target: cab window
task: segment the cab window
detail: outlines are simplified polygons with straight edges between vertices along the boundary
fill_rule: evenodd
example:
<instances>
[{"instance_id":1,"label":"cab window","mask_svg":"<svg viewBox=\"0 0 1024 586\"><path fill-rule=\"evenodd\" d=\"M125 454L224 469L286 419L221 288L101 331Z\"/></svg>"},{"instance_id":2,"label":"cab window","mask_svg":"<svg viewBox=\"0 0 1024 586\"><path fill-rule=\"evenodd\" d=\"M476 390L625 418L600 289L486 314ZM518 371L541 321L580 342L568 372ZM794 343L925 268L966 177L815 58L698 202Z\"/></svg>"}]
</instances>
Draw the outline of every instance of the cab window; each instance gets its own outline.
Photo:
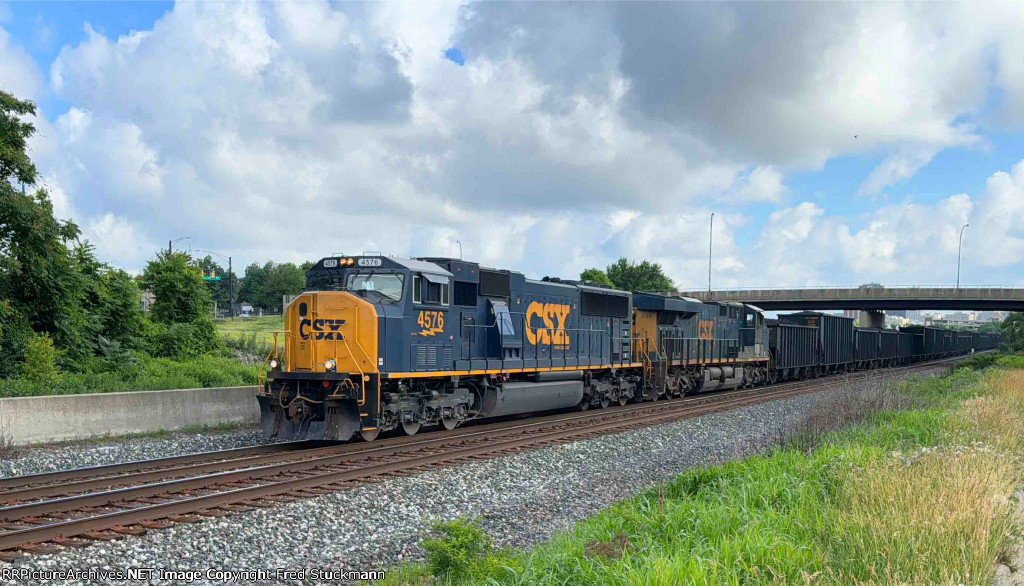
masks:
<instances>
[{"instance_id":1,"label":"cab window","mask_svg":"<svg viewBox=\"0 0 1024 586\"><path fill-rule=\"evenodd\" d=\"M402 301L404 286L404 275L396 274L359 273L349 275L347 281L347 289L354 292L374 292L385 298L395 302Z\"/></svg>"},{"instance_id":2,"label":"cab window","mask_svg":"<svg viewBox=\"0 0 1024 586\"><path fill-rule=\"evenodd\" d=\"M431 274L424 273L422 276L424 281L424 285L422 303L429 304L441 305L445 306L449 305L449 282L447 277ZM419 274L416 279L419 279Z\"/></svg>"}]
</instances>

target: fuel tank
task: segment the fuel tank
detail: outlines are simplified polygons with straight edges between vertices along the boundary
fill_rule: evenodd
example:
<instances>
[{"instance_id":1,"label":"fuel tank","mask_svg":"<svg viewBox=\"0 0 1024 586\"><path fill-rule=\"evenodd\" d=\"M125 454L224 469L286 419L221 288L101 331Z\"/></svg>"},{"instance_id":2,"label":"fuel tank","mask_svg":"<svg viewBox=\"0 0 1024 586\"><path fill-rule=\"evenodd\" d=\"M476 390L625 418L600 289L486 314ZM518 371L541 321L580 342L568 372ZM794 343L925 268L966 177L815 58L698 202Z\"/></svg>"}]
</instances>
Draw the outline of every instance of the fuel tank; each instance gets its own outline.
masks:
<instances>
[{"instance_id":1,"label":"fuel tank","mask_svg":"<svg viewBox=\"0 0 1024 586\"><path fill-rule=\"evenodd\" d=\"M533 382L514 382L491 388L485 395L481 411L481 417L496 417L517 414L566 408L575 406L581 401L584 393L584 386L582 380L563 380L561 381Z\"/></svg>"}]
</instances>

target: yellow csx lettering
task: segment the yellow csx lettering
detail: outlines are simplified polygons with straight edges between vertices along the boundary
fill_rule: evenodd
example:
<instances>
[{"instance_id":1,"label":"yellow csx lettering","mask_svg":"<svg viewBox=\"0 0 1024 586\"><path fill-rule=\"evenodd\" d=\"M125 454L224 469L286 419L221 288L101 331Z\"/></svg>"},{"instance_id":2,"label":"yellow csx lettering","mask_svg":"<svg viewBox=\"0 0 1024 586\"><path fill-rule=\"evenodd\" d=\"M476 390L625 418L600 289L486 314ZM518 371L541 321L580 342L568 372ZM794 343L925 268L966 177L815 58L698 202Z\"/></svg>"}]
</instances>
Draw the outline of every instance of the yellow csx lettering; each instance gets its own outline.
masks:
<instances>
[{"instance_id":1,"label":"yellow csx lettering","mask_svg":"<svg viewBox=\"0 0 1024 586\"><path fill-rule=\"evenodd\" d=\"M698 321L698 331L697 335L698 339L708 341L714 338L714 320Z\"/></svg>"},{"instance_id":2,"label":"yellow csx lettering","mask_svg":"<svg viewBox=\"0 0 1024 586\"><path fill-rule=\"evenodd\" d=\"M346 322L340 319L318 319L314 320L306 319L300 320L299 331L301 339L308 339L312 336L316 340L343 340L344 338L340 329Z\"/></svg>"},{"instance_id":3,"label":"yellow csx lettering","mask_svg":"<svg viewBox=\"0 0 1024 586\"><path fill-rule=\"evenodd\" d=\"M526 335L531 345L552 345L558 347L567 347L570 343L569 334L565 331L566 322L571 310L571 306L566 304L542 303L535 301L528 306L526 314ZM543 323L543 327L535 328L533 323L534 317L539 317Z\"/></svg>"}]
</instances>

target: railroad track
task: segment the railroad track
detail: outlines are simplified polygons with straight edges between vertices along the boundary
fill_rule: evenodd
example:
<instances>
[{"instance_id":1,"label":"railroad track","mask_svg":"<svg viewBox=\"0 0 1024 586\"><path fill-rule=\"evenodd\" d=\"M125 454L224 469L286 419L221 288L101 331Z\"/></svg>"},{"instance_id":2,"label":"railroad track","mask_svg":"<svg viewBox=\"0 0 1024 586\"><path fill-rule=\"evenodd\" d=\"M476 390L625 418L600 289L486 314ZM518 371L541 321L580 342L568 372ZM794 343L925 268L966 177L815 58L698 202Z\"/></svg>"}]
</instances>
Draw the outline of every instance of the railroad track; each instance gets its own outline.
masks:
<instances>
[{"instance_id":1,"label":"railroad track","mask_svg":"<svg viewBox=\"0 0 1024 586\"><path fill-rule=\"evenodd\" d=\"M720 412L822 390L851 382L891 377L921 370L931 370L957 359L948 359L919 365L677 399L628 405L612 409L558 414L525 420L500 422L371 443L330 445L314 442L287 443L0 479L0 559L11 560L24 553L45 552L57 545L81 546L182 523L262 508L342 490L396 476L405 476L436 467L483 459Z\"/></svg>"}]
</instances>

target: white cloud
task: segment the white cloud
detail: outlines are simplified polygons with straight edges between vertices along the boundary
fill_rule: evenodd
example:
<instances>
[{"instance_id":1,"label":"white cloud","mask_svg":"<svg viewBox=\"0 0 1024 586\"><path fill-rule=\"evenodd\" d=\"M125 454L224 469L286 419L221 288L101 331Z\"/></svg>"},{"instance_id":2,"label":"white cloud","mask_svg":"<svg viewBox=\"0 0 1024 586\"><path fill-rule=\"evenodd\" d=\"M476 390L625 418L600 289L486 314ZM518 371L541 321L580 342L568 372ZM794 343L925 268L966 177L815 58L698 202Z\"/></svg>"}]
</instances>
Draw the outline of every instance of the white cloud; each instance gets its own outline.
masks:
<instances>
[{"instance_id":1,"label":"white cloud","mask_svg":"<svg viewBox=\"0 0 1024 586\"><path fill-rule=\"evenodd\" d=\"M864 181L861 192L874 195L919 171L939 151L981 141L986 98L994 88L1006 92L1008 117L1024 92L1013 75L1019 9L991 4L969 9L954 5L550 4L345 4L179 3L149 29L112 39L87 27L83 43L63 49L49 71L50 89L72 107L38 138L38 161L60 207L83 224L111 261L136 269L166 239L190 235L195 246L234 255L239 266L254 260L307 260L337 251L456 255L460 240L466 257L539 275L567 276L625 255L661 261L680 286L703 287L706 279L708 195L737 203L781 204L790 197L784 177L842 154L887 152L888 158ZM948 230L968 213L1012 238L990 261L1009 267L1024 257L1013 228L986 203L1006 207L1020 185L1016 170L976 200L955 197L935 206L892 205L864 218L830 218L826 203L803 203L771 214L756 248L737 243L749 219L740 211L715 214L714 283L747 285L754 279L799 281L928 276L948 254ZM441 57L453 45L467 56L461 67ZM9 44L0 30L0 57Z\"/></svg>"},{"instance_id":2,"label":"white cloud","mask_svg":"<svg viewBox=\"0 0 1024 586\"><path fill-rule=\"evenodd\" d=\"M741 179L733 197L738 201L760 201L776 203L780 202L786 191L783 181L783 174L772 166L757 166L745 177Z\"/></svg>"},{"instance_id":3,"label":"white cloud","mask_svg":"<svg viewBox=\"0 0 1024 586\"><path fill-rule=\"evenodd\" d=\"M22 99L38 100L43 87L41 76L33 60L23 48L12 41L9 34L4 28L0 26L0 90L7 91Z\"/></svg>"}]
</instances>

